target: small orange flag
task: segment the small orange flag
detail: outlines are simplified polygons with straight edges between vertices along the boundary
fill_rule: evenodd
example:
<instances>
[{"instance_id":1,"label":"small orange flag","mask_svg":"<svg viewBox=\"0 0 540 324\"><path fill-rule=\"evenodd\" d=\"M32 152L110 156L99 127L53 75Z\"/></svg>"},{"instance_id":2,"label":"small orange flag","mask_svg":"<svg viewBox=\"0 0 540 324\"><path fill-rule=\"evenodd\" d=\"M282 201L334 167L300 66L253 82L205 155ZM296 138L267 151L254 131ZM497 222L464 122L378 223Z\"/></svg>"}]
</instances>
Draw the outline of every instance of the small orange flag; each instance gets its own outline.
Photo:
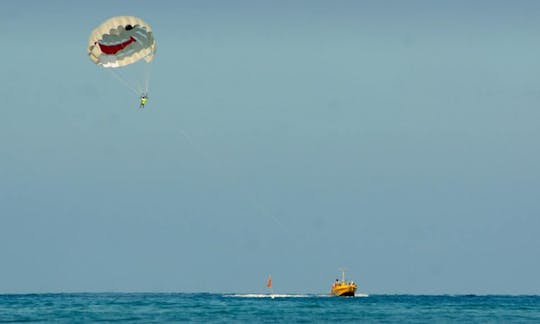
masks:
<instances>
[{"instance_id":1,"label":"small orange flag","mask_svg":"<svg viewBox=\"0 0 540 324\"><path fill-rule=\"evenodd\" d=\"M271 275L269 275L267 283L267 287L270 288L272 286L272 282Z\"/></svg>"}]
</instances>

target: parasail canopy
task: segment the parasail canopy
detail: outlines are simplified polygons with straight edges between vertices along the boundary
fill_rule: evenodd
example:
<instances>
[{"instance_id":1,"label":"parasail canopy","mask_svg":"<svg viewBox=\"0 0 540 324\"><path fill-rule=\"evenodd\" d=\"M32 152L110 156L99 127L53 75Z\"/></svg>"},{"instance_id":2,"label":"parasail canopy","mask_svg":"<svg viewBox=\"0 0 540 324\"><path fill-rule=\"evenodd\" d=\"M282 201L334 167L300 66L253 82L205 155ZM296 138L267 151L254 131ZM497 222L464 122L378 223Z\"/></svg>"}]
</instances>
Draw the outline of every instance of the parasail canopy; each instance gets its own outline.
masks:
<instances>
[{"instance_id":1,"label":"parasail canopy","mask_svg":"<svg viewBox=\"0 0 540 324\"><path fill-rule=\"evenodd\" d=\"M88 41L88 54L91 61L100 66L108 68L113 68L122 67L136 62L143 59L147 62L151 62L156 51L156 43L150 26L140 18L132 16L119 16L108 19L92 31Z\"/></svg>"}]
</instances>

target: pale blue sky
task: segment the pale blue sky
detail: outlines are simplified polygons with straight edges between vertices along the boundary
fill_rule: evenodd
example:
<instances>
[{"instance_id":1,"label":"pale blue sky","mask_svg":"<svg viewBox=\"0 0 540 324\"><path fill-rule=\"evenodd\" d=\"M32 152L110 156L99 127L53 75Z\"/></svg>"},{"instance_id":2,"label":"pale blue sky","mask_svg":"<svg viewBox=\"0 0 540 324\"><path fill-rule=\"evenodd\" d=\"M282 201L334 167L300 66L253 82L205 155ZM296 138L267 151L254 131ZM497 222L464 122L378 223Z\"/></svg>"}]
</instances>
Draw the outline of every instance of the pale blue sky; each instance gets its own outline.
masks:
<instances>
[{"instance_id":1,"label":"pale blue sky","mask_svg":"<svg viewBox=\"0 0 540 324\"><path fill-rule=\"evenodd\" d=\"M540 1L2 1L0 24L4 41L0 52L2 101L0 123L0 292L131 291L226 292L265 292L266 275L272 273L275 292L326 293L343 265L365 293L540 293L540 188L540 110ZM158 43L147 110L137 112L137 97L107 72L90 63L86 54L87 38L96 25L114 15L137 15L152 25Z\"/></svg>"}]
</instances>

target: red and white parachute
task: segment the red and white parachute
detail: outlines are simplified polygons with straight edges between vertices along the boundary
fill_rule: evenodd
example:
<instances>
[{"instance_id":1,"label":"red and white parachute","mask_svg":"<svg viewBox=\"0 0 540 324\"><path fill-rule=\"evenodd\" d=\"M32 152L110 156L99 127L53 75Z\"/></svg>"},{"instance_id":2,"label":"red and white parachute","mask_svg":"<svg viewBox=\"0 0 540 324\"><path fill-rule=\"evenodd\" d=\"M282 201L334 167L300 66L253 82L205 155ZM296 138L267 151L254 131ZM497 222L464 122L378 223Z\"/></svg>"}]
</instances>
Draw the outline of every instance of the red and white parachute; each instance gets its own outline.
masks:
<instances>
[{"instance_id":1,"label":"red and white parachute","mask_svg":"<svg viewBox=\"0 0 540 324\"><path fill-rule=\"evenodd\" d=\"M149 64L153 59L156 52L156 44L152 30L149 24L137 17L129 16L116 16L107 20L94 29L91 33L88 42L88 55L91 61L100 66L110 70L126 85L139 94L148 92L149 72ZM135 63L144 65L145 74L142 81L143 85L138 84L142 80L134 80L131 78L126 78L120 74L120 71Z\"/></svg>"}]
</instances>

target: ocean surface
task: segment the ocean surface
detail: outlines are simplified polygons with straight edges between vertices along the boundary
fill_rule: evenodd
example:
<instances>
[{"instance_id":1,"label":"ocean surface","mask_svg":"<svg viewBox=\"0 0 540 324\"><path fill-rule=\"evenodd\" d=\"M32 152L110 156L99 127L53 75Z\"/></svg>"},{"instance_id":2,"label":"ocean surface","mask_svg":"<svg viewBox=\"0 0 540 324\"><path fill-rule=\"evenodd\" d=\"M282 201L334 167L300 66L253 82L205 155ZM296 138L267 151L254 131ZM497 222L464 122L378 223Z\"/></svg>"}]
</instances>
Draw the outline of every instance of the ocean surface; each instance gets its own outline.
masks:
<instances>
[{"instance_id":1,"label":"ocean surface","mask_svg":"<svg viewBox=\"0 0 540 324\"><path fill-rule=\"evenodd\" d=\"M216 323L242 322L257 323L359 322L396 323L410 322L419 323L457 322L540 323L540 296L509 296L501 295L487 296L465 295L450 296L390 295L373 295L366 297L349 297L343 298L320 295L276 295L272 298L268 295L251 294L165 293L76 293L72 294L8 294L0 295L0 322L139 322L143 323L156 322L193 322Z\"/></svg>"}]
</instances>

